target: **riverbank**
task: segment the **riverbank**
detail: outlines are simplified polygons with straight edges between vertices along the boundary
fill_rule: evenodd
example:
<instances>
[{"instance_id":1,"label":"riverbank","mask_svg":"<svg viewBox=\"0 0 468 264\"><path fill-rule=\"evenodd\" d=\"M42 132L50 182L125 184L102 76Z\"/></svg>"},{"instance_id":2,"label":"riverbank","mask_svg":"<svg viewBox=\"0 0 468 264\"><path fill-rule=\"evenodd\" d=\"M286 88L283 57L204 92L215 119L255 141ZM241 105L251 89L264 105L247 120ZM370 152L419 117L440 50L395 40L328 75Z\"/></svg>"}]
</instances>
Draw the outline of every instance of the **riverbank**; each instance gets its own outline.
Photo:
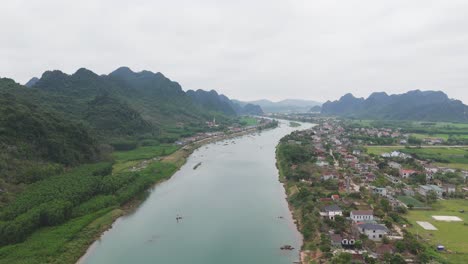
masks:
<instances>
[{"instance_id":1,"label":"riverbank","mask_svg":"<svg viewBox=\"0 0 468 264\"><path fill-rule=\"evenodd\" d=\"M275 154L276 160L276 166L278 170L279 180L281 183L284 189L286 196L286 201L288 205L289 210L293 218L294 224L295 224L298 231L303 235L301 231L302 230L302 226L299 218L298 215L300 213L297 208L294 207L289 201L292 195L296 193L298 191L291 190L288 186L285 173L284 171L282 162L280 162L281 158L279 156L278 145L276 148ZM301 247L301 248L299 252L299 260L300 258L299 264L303 264L306 263L305 260L305 252L303 251L304 243L304 239L302 236Z\"/></svg>"}]
</instances>

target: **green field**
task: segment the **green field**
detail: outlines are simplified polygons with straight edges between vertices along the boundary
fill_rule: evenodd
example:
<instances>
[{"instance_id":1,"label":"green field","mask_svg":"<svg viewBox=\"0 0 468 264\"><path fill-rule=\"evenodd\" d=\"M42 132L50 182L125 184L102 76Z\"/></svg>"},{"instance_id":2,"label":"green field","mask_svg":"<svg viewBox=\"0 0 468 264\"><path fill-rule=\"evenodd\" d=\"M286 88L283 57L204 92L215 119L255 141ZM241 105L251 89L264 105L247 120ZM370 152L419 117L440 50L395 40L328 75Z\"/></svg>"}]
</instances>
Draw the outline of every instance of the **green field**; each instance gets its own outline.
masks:
<instances>
[{"instance_id":1,"label":"green field","mask_svg":"<svg viewBox=\"0 0 468 264\"><path fill-rule=\"evenodd\" d=\"M442 200L433 205L434 210L410 210L407 215L407 218L412 225L408 230L416 234L418 234L432 245L441 244L445 246L448 252L457 253L459 254L442 254L454 263L468 263L468 240L467 236L468 232L468 225L464 225L468 220L468 212L462 213L458 211L462 209L468 211L468 200ZM459 216L463 221L461 222L449 222L437 221L432 218L433 215L450 216ZM435 226L438 230L425 230L415 222L418 221L425 221L430 223Z\"/></svg>"},{"instance_id":2,"label":"green field","mask_svg":"<svg viewBox=\"0 0 468 264\"><path fill-rule=\"evenodd\" d=\"M241 122L239 123L245 126L251 126L256 125L258 124L258 120L255 118L247 116L242 116L244 117L241 117L239 122Z\"/></svg>"},{"instance_id":3,"label":"green field","mask_svg":"<svg viewBox=\"0 0 468 264\"><path fill-rule=\"evenodd\" d=\"M155 146L146 146L140 147L134 150L126 151L117 151L113 153L113 157L118 161L133 161L138 160L149 159L154 157L167 155L171 154L176 151L179 147L175 145L169 144L162 144Z\"/></svg>"},{"instance_id":4,"label":"green field","mask_svg":"<svg viewBox=\"0 0 468 264\"><path fill-rule=\"evenodd\" d=\"M468 148L442 147L433 147L429 148L420 148L402 149L401 151L408 154L413 154L418 156L418 158L431 160L442 163L453 163L468 164Z\"/></svg>"},{"instance_id":5,"label":"green field","mask_svg":"<svg viewBox=\"0 0 468 264\"><path fill-rule=\"evenodd\" d=\"M366 146L367 150L368 153L371 154L380 155L384 153L388 153L393 151L396 150L401 150L405 148L401 146Z\"/></svg>"},{"instance_id":6,"label":"green field","mask_svg":"<svg viewBox=\"0 0 468 264\"><path fill-rule=\"evenodd\" d=\"M409 154L416 155L420 159L431 160L435 162L438 166L443 166L458 169L468 169L468 147L433 147L411 148L407 148L400 146L366 146L367 150L369 154L381 155L383 153L387 153L396 150Z\"/></svg>"},{"instance_id":7,"label":"green field","mask_svg":"<svg viewBox=\"0 0 468 264\"><path fill-rule=\"evenodd\" d=\"M397 199L399 200L408 206L408 205L412 204L413 206L417 208L418 207L425 207L425 204L414 198L410 196L398 196Z\"/></svg>"},{"instance_id":8,"label":"green field","mask_svg":"<svg viewBox=\"0 0 468 264\"><path fill-rule=\"evenodd\" d=\"M297 127L301 126L301 124L296 122L292 122L292 120L289 124L290 127Z\"/></svg>"}]
</instances>

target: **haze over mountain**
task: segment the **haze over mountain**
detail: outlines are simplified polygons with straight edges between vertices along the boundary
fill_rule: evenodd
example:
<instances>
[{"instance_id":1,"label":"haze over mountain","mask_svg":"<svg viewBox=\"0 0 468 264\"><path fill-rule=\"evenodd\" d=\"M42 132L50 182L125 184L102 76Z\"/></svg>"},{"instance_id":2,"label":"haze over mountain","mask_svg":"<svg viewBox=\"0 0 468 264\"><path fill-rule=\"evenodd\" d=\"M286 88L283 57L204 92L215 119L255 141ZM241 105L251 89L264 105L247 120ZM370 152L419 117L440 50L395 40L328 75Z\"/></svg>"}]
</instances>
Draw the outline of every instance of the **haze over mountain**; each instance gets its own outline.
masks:
<instances>
[{"instance_id":1,"label":"haze over mountain","mask_svg":"<svg viewBox=\"0 0 468 264\"><path fill-rule=\"evenodd\" d=\"M316 106L320 106L322 103L310 100L292 99L287 99L275 102L269 100L263 99L261 100L252 101L248 102L237 101L241 104L252 103L250 104L258 105L262 108L264 112L271 113L282 113L303 112L308 112L312 107Z\"/></svg>"},{"instance_id":2,"label":"haze over mountain","mask_svg":"<svg viewBox=\"0 0 468 264\"><path fill-rule=\"evenodd\" d=\"M328 115L335 115L354 118L369 119L406 120L443 121L468 122L468 106L463 104L460 100L451 99L444 93L440 91L425 91L416 90L401 94L388 95L386 92L376 92L371 94L367 99L355 97L349 93L343 96L338 100L333 102L329 101L323 104L321 113Z\"/></svg>"}]
</instances>

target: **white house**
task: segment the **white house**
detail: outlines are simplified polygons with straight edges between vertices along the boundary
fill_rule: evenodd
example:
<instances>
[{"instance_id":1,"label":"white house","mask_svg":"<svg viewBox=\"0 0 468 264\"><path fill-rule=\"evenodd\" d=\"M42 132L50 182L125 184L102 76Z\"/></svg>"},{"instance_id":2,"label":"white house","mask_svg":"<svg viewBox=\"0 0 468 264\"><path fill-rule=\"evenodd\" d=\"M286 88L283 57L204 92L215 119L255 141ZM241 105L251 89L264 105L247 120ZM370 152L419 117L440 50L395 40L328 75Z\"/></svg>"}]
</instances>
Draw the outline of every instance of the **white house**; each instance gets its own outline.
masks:
<instances>
[{"instance_id":1,"label":"white house","mask_svg":"<svg viewBox=\"0 0 468 264\"><path fill-rule=\"evenodd\" d=\"M350 218L355 222L370 221L374 220L373 213L373 211L371 210L354 210L350 212Z\"/></svg>"},{"instance_id":2,"label":"white house","mask_svg":"<svg viewBox=\"0 0 468 264\"><path fill-rule=\"evenodd\" d=\"M332 179L336 179L338 177L336 177L332 174L325 174L327 175L322 175L321 178L321 180L325 180L324 181Z\"/></svg>"},{"instance_id":3,"label":"white house","mask_svg":"<svg viewBox=\"0 0 468 264\"><path fill-rule=\"evenodd\" d=\"M445 194L449 194L457 192L456 191L456 186L453 184L444 184L442 187L443 190Z\"/></svg>"},{"instance_id":4,"label":"white house","mask_svg":"<svg viewBox=\"0 0 468 264\"><path fill-rule=\"evenodd\" d=\"M330 206L326 206L321 209L320 214L322 217L330 219L330 220L334 220L337 215L341 216L343 215L342 210L339 206L335 205L328 205Z\"/></svg>"},{"instance_id":5,"label":"white house","mask_svg":"<svg viewBox=\"0 0 468 264\"><path fill-rule=\"evenodd\" d=\"M360 224L357 226L359 233L366 235L369 239L376 241L381 241L384 236L388 234L388 230L384 225L368 223L363 223L365 224Z\"/></svg>"}]
</instances>

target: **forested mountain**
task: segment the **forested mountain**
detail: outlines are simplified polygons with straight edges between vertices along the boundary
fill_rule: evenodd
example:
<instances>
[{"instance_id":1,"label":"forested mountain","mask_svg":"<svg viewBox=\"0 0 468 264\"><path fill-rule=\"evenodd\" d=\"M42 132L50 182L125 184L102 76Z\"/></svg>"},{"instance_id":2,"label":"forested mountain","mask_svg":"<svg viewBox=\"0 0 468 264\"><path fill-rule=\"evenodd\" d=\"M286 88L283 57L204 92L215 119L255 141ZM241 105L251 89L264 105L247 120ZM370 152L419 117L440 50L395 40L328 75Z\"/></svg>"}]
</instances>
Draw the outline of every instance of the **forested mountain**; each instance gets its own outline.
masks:
<instances>
[{"instance_id":1,"label":"forested mountain","mask_svg":"<svg viewBox=\"0 0 468 264\"><path fill-rule=\"evenodd\" d=\"M135 72L126 67L122 67L107 75L98 75L91 71L83 68L70 75L57 70L44 72L40 79L34 78L28 82L28 87L20 85L10 79L0 79L0 199L0 205L8 200L4 194L15 189L17 184L24 183L28 184L61 172L65 169L81 164L99 161L112 150L111 145L116 148L134 146L140 141L172 142L183 136L187 136L208 129L206 122L215 118L220 125L245 112L228 98L213 91L209 92L199 91L197 96L184 92L179 84L170 80L160 73L154 73L149 71ZM250 111L258 110L254 105L245 108Z\"/></svg>"},{"instance_id":2,"label":"forested mountain","mask_svg":"<svg viewBox=\"0 0 468 264\"><path fill-rule=\"evenodd\" d=\"M308 112L312 107L321 105L321 103L313 101L308 100L290 99L286 99L278 102L274 102L264 99L262 100L253 101L249 102L245 102L244 104L249 103L260 106L265 112L272 113L282 113L303 112Z\"/></svg>"},{"instance_id":3,"label":"forested mountain","mask_svg":"<svg viewBox=\"0 0 468 264\"><path fill-rule=\"evenodd\" d=\"M174 131L174 127L184 127L189 130L198 127L215 116L219 122L240 114L261 114L258 108L249 105L244 112L243 107L239 107L224 95L218 95L216 91L205 92L201 90L184 92L179 84L167 78L162 74L148 71L134 72L127 67L121 67L107 75L98 75L91 71L83 68L70 75L57 70L45 72L40 79L28 82L32 91L41 91L30 100L35 100L37 104L44 105L58 111L70 119L84 122L92 128L98 136L104 136L108 139L125 136L145 135L156 136Z\"/></svg>"},{"instance_id":4,"label":"forested mountain","mask_svg":"<svg viewBox=\"0 0 468 264\"><path fill-rule=\"evenodd\" d=\"M337 101L327 102L322 106L322 114L342 116L354 118L359 118L397 120L410 120L443 121L468 122L468 106L457 100L451 99L444 93L440 91L425 91L415 90L403 94L389 95L383 92L371 94L367 99L354 97L352 94L346 94Z\"/></svg>"},{"instance_id":5,"label":"forested mountain","mask_svg":"<svg viewBox=\"0 0 468 264\"><path fill-rule=\"evenodd\" d=\"M72 166L82 163L98 161L100 153L97 141L86 127L79 123L68 120L58 113L50 110L26 100L22 93L33 95L33 93L29 93L28 88L21 86L9 79L0 79L0 189L6 184L30 183L60 171L63 166Z\"/></svg>"},{"instance_id":6,"label":"forested mountain","mask_svg":"<svg viewBox=\"0 0 468 264\"><path fill-rule=\"evenodd\" d=\"M258 105L241 103L235 100L231 100L224 95L219 95L215 90L208 91L200 90L195 91L191 90L187 91L187 95L188 95L196 102L202 106L213 111L217 111L222 112L228 115L262 115L264 110Z\"/></svg>"}]
</instances>

